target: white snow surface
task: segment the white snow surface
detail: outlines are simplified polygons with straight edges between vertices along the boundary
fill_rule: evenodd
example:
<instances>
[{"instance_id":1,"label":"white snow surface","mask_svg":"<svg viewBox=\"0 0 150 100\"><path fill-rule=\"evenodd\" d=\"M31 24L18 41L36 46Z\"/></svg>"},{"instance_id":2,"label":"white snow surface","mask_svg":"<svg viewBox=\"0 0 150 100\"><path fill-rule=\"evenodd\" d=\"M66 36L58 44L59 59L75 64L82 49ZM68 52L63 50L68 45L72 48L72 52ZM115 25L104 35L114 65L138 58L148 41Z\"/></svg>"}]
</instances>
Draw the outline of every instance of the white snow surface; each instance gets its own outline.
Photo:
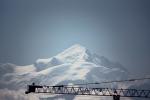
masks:
<instances>
[{"instance_id":1,"label":"white snow surface","mask_svg":"<svg viewBox=\"0 0 150 100\"><path fill-rule=\"evenodd\" d=\"M98 82L116 80L120 80L127 79L129 74L128 72L121 64L112 62L107 59L107 58L103 56L99 56L95 54L90 52L89 50L82 46L78 44L76 44L53 57L45 59L39 59L33 64L25 66L17 66L9 64L7 66L5 65L1 65L0 67L2 72L3 71L7 70L5 74L1 75L0 86L0 91L1 93L4 88L6 93L1 94L0 92L0 98L3 98L5 100L9 100L8 97L13 98L16 100L20 100L18 96L20 92L22 96L23 92L21 91L25 91L27 83L28 84L32 84L30 83L35 82L36 84L45 85L54 85L73 84L89 82ZM38 100L36 99L43 100L45 98L49 98L45 100L57 100L62 99L62 96L49 96L37 95L31 94L33 95L25 95L25 97L20 97L23 100ZM86 99L84 97L80 98L80 96L75 97L75 96L70 97L68 98L67 96L63 96L63 100L65 99L68 100L82 100ZM109 84L107 85L103 85L101 86L112 87L127 87L124 85L119 85L115 84L111 85ZM9 71L4 67L11 68L11 70ZM19 91L19 93L17 92L15 96L14 90L15 92L15 90ZM105 100L103 99L95 99L98 100ZM9 95L7 95L7 92L9 92ZM13 99L9 99L10 100L14 100Z\"/></svg>"}]
</instances>

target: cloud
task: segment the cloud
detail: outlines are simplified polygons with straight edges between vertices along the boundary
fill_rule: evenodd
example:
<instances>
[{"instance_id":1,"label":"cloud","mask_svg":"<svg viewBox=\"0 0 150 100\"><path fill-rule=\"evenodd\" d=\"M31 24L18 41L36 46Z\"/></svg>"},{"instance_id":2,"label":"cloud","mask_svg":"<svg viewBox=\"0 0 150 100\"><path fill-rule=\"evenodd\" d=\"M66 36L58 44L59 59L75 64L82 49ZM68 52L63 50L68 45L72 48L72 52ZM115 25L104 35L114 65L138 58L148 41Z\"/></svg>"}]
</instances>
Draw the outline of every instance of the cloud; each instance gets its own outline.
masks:
<instances>
[{"instance_id":1,"label":"cloud","mask_svg":"<svg viewBox=\"0 0 150 100\"><path fill-rule=\"evenodd\" d=\"M13 90L4 89L0 89L0 96L1 100L39 100L39 97L32 95L26 95L24 94L24 90L21 90L21 89L17 91Z\"/></svg>"},{"instance_id":2,"label":"cloud","mask_svg":"<svg viewBox=\"0 0 150 100\"><path fill-rule=\"evenodd\" d=\"M57 78L57 80L60 80L59 84L65 84L62 82L73 83L79 83L82 81L77 79L74 81L69 79L70 77L73 78L69 73L66 73L67 76L68 74L68 80L64 78L64 79L61 80L62 76L66 76L64 74L65 70L67 72L70 66L71 65L59 67L61 66L49 67L51 68L47 70L43 70L40 72L36 72L35 70L35 66L31 65L27 66L19 66L19 67L12 64L0 64L0 99L3 100L46 100L59 100L57 99L64 100L82 100L89 99L89 98L93 99L93 97L89 96L84 96L88 98L84 98L83 96L70 96L66 95L56 96L47 94L50 96L54 96L52 97L45 97L45 95L35 94L26 94L25 96L25 87L26 85L31 83L32 82L38 83L45 82L42 84L52 84L53 80L52 78L56 79L53 81L55 82ZM99 62L96 60L93 62L101 63L99 64L103 66L97 67L92 67L92 68L89 73L88 72L86 76L86 80L89 80L91 82L103 78L108 80L109 78L113 80L117 80L117 78L119 78L118 80L120 80L124 78L126 79L127 77L126 72L120 64L111 62L107 58L103 57L99 58L101 62ZM128 84L130 83L125 84L121 84L120 86L116 84L118 88L128 88L128 86L130 85L129 89L130 88L137 88L138 87L143 88L145 89L150 87L150 81L146 80L147 81L140 82L136 82L136 83L136 87L133 87L135 84ZM85 65L85 62L82 66L80 65L79 69L77 68L78 69L69 70L70 73L74 72L81 72L79 71L83 68L87 68L88 64L86 63ZM129 99L125 98L121 98L121 100L139 100L133 98ZM70 74L74 76L77 75L81 75L80 73L76 73L74 74ZM98 100L106 100L102 98L100 98L98 96ZM54 63L57 59L53 59ZM43 71L45 74L46 75L41 74ZM113 99L112 98L111 96L110 99L106 99L109 100ZM78 78L80 79L82 77L81 76ZM123 71L121 70L120 72L120 69L123 69ZM96 78L94 77L97 76ZM94 80L91 79L96 79Z\"/></svg>"},{"instance_id":3,"label":"cloud","mask_svg":"<svg viewBox=\"0 0 150 100\"><path fill-rule=\"evenodd\" d=\"M3 76L4 75L8 73L13 73L14 71L15 65L13 64L8 63L6 64L0 64L0 76ZM0 77L0 78L1 78L2 77Z\"/></svg>"}]
</instances>

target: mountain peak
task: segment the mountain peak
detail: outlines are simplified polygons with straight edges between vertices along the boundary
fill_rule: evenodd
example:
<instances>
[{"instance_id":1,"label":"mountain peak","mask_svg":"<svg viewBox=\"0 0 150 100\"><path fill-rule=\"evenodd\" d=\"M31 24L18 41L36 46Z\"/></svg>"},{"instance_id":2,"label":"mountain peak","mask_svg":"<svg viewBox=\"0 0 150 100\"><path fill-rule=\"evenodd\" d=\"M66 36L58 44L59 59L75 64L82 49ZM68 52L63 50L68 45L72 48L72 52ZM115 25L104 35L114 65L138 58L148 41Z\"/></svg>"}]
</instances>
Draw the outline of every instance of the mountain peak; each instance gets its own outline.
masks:
<instances>
[{"instance_id":1,"label":"mountain peak","mask_svg":"<svg viewBox=\"0 0 150 100\"><path fill-rule=\"evenodd\" d=\"M78 47L82 48L86 48L85 47L79 44L75 44L70 47L70 48L74 47L75 49L77 47L78 49Z\"/></svg>"},{"instance_id":2,"label":"mountain peak","mask_svg":"<svg viewBox=\"0 0 150 100\"><path fill-rule=\"evenodd\" d=\"M75 44L73 45L69 48L65 50L66 52L66 50L70 51L79 50L85 51L87 49L85 47L79 44Z\"/></svg>"},{"instance_id":3,"label":"mountain peak","mask_svg":"<svg viewBox=\"0 0 150 100\"><path fill-rule=\"evenodd\" d=\"M57 55L65 55L69 53L69 54L72 53L77 53L81 52L79 53L86 51L86 48L79 44L74 44L76 45L73 45L65 50L59 54Z\"/></svg>"},{"instance_id":4,"label":"mountain peak","mask_svg":"<svg viewBox=\"0 0 150 100\"><path fill-rule=\"evenodd\" d=\"M71 63L76 61L79 60L84 60L89 56L89 52L88 49L87 49L83 46L79 44L76 44L74 45L69 48L65 50L61 53L56 56L58 58L65 61L65 62L68 61L66 62L71 62Z\"/></svg>"}]
</instances>

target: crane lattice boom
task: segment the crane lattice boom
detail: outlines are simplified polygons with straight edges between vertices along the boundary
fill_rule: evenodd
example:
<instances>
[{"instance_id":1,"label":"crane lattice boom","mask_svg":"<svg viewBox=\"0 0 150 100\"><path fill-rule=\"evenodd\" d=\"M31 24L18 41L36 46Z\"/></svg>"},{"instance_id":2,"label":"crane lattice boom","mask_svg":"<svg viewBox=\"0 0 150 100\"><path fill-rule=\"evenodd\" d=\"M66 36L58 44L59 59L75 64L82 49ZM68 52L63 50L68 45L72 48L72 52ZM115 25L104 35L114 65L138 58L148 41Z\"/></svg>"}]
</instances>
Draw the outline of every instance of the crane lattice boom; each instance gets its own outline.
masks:
<instances>
[{"instance_id":1,"label":"crane lattice boom","mask_svg":"<svg viewBox=\"0 0 150 100\"><path fill-rule=\"evenodd\" d=\"M65 94L80 95L86 95L101 96L113 96L113 99L116 100L120 100L120 97L137 97L150 98L150 90L145 90L129 89L124 89L102 88L92 88L84 87L80 87L70 86L72 87L65 85L49 86L43 86L32 84L33 85L28 85L28 90L25 92L26 94L31 93L43 93L58 94Z\"/></svg>"}]
</instances>

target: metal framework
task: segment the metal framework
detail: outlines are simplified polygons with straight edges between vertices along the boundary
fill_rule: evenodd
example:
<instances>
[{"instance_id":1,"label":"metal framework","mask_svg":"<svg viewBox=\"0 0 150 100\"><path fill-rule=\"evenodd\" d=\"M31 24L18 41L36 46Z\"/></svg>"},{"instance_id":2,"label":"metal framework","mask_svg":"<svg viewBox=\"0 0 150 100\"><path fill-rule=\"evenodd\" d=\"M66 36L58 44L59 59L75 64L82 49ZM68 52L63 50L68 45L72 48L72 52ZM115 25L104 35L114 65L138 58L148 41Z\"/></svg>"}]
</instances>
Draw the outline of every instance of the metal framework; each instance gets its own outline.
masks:
<instances>
[{"instance_id":1,"label":"metal framework","mask_svg":"<svg viewBox=\"0 0 150 100\"><path fill-rule=\"evenodd\" d=\"M113 100L120 100L120 97L137 97L146 98L150 98L150 90L145 90L129 89L121 89L105 88L94 88L82 87L68 86L64 85L52 86L43 86L32 84L33 85L28 85L28 90L25 92L26 94L31 93L43 93L58 94L65 94L80 95L86 95L101 96L113 96Z\"/></svg>"}]
</instances>

